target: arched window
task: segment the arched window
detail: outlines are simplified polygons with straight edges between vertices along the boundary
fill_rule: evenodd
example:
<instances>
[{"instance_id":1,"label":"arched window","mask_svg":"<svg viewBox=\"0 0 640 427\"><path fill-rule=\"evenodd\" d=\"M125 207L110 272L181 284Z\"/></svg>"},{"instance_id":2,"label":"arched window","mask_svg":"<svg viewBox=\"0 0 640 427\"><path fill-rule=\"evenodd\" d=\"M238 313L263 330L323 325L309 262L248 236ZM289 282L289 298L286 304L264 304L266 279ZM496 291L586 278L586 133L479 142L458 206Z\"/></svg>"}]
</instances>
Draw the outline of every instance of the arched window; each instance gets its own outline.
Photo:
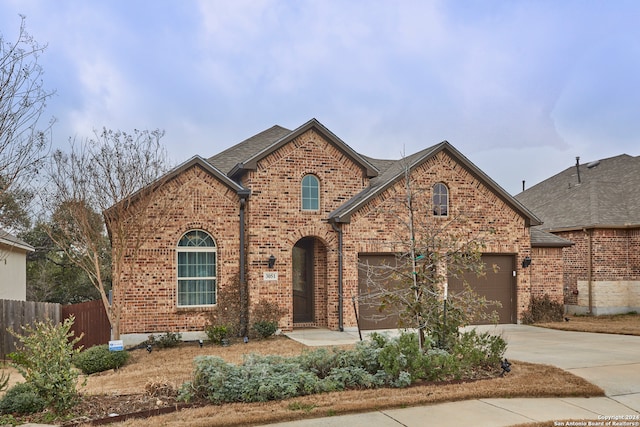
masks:
<instances>
[{"instance_id":1,"label":"arched window","mask_svg":"<svg viewBox=\"0 0 640 427\"><path fill-rule=\"evenodd\" d=\"M177 250L178 262L178 289L177 293L178 299L178 306L199 306L214 305L216 301L216 244L209 234L201 230L193 230L184 234L179 241Z\"/></svg>"},{"instance_id":2,"label":"arched window","mask_svg":"<svg viewBox=\"0 0 640 427\"><path fill-rule=\"evenodd\" d=\"M447 186L443 183L436 183L433 187L433 216L448 216L448 211L449 199L448 190Z\"/></svg>"},{"instance_id":3,"label":"arched window","mask_svg":"<svg viewBox=\"0 0 640 427\"><path fill-rule=\"evenodd\" d=\"M313 175L306 175L302 180L302 210L319 210L319 182L318 178Z\"/></svg>"}]
</instances>

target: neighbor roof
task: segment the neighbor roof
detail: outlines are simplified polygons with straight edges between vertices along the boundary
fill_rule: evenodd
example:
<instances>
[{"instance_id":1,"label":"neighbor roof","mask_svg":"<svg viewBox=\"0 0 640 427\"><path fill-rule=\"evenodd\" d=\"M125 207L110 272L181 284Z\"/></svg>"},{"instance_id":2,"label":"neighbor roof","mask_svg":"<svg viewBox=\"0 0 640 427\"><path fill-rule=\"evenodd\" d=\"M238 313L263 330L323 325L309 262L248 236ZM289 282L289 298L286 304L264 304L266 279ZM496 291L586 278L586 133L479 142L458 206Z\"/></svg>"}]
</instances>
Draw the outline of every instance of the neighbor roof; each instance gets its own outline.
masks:
<instances>
[{"instance_id":1,"label":"neighbor roof","mask_svg":"<svg viewBox=\"0 0 640 427\"><path fill-rule=\"evenodd\" d=\"M0 228L0 243L5 245L18 248L27 251L32 252L36 250L30 245L17 237L6 231Z\"/></svg>"},{"instance_id":2,"label":"neighbor roof","mask_svg":"<svg viewBox=\"0 0 640 427\"><path fill-rule=\"evenodd\" d=\"M590 228L640 227L640 158L624 154L618 156L573 166L515 196L521 202L543 220L542 230L555 231Z\"/></svg>"}]
</instances>

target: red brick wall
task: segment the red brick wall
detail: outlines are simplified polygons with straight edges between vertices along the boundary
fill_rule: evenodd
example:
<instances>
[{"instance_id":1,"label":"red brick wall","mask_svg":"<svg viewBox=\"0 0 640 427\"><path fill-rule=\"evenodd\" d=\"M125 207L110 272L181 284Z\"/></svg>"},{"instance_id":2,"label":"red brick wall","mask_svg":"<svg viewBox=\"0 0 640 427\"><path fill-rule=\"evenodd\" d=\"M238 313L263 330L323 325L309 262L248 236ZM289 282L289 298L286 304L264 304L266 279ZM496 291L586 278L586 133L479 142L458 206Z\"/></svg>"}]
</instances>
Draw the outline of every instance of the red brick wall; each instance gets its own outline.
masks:
<instances>
[{"instance_id":1,"label":"red brick wall","mask_svg":"<svg viewBox=\"0 0 640 427\"><path fill-rule=\"evenodd\" d=\"M247 172L242 183L252 190L246 209L247 283L251 305L264 298L277 302L287 312L280 322L281 329L290 330L293 326L292 267L292 247L303 237L315 237L315 325L338 328L338 235L326 221L330 213L369 185L369 180L359 166L312 129L260 161L256 170ZM180 203L167 214L164 226L151 229L140 253L134 273L126 278L127 293L115 293L115 302L123 304L121 333L161 333L167 331L198 331L204 329L206 309L177 309L176 247L181 235L192 229L201 229L211 234L218 247L218 286L229 286L239 271L239 202L237 194L197 166L181 174L176 181L159 192L158 197L176 198ZM531 277L538 270L524 271L520 267L523 257L531 255L529 233L522 218L464 168L445 153L441 153L413 172L416 189L422 190L425 213L431 200L430 189L435 182L446 182L450 192L450 217L465 216L467 220L464 225L452 225L457 232L485 235L487 253L515 254L517 266L518 317L528 306L531 283L536 283L536 291L555 286L555 280L541 281ZM392 198L403 193L403 183L399 183L352 217L352 224L344 224L344 326L355 326L355 317L351 305L351 296L357 294L357 260L359 252L392 251L387 242L400 232L396 222L397 216L388 211ZM320 209L316 212L301 211L300 181L310 172L320 180ZM277 258L273 271L278 273L278 281L263 281L263 272L268 271L268 258L272 254ZM151 208L148 215L162 215ZM549 269L545 267L539 270L543 274Z\"/></svg>"},{"instance_id":2,"label":"red brick wall","mask_svg":"<svg viewBox=\"0 0 640 427\"><path fill-rule=\"evenodd\" d=\"M574 246L568 247L563 249L564 269L564 285L569 290L566 301L567 304L577 304L577 298L576 293L578 280L584 281L589 280L588 270L589 262L589 233L591 237L591 280L599 281L640 280L640 229L591 229L584 231L580 230L554 233L559 236L574 242Z\"/></svg>"},{"instance_id":3,"label":"red brick wall","mask_svg":"<svg viewBox=\"0 0 640 427\"><path fill-rule=\"evenodd\" d=\"M546 294L554 301L562 303L563 299L564 289L563 291L564 270L562 254L562 248L537 248L532 248L531 255L532 262L529 268L524 270L526 274L530 274L531 284L531 295L538 298L542 297Z\"/></svg>"},{"instance_id":4,"label":"red brick wall","mask_svg":"<svg viewBox=\"0 0 640 427\"><path fill-rule=\"evenodd\" d=\"M417 216L427 219L421 223L426 226L434 222L452 221L448 229L455 233L482 240L486 243L485 253L508 254L517 254L517 315L519 319L522 311L528 309L529 299L529 274L521 268L522 259L530 253L530 237L523 218L514 211L484 185L446 153L442 152L418 168L412 174L412 187L417 196L416 200L422 210ZM397 200L405 197L404 180L386 191L384 195L352 217L352 223L345 226L345 245L344 249L345 263L345 291L347 300L357 293L357 258L359 252L392 252L396 249L389 245L389 239L401 239L407 242L408 231L397 220L407 212L395 211L390 207L397 204ZM449 208L449 219L434 218L431 213L431 187L438 182L443 182L448 186L450 199ZM351 309L345 312L345 322L353 324L355 320ZM466 222L459 219L466 218Z\"/></svg>"},{"instance_id":5,"label":"red brick wall","mask_svg":"<svg viewBox=\"0 0 640 427\"><path fill-rule=\"evenodd\" d=\"M338 235L326 221L330 213L363 189L369 183L363 171L358 165L319 134L311 129L257 164L257 169L246 174L242 183L253 191L247 207L247 239L248 283L251 305L264 298L277 302L287 313L279 324L285 330L293 329L292 266L292 248L302 237L315 237L316 256L315 323L319 326L337 327ZM307 174L314 174L320 181L320 208L317 212L301 211L301 180ZM264 281L262 275L266 268L267 259L272 253L277 259L274 271L278 272L278 282Z\"/></svg>"},{"instance_id":6,"label":"red brick wall","mask_svg":"<svg viewBox=\"0 0 640 427\"><path fill-rule=\"evenodd\" d=\"M182 235L191 229L201 229L212 235L217 247L218 268L217 272L218 286L225 286L232 282L239 269L239 200L237 194L198 167L193 167L179 176L177 180L166 184L156 197L172 197L177 201L170 209L159 212L157 206L150 208L148 214L166 217L157 226L145 233L147 237L138 253L134 273L125 275L122 289L126 289L125 293L114 291L114 303L122 305L121 334L200 331L204 328L206 311L199 309L177 308L177 244Z\"/></svg>"}]
</instances>

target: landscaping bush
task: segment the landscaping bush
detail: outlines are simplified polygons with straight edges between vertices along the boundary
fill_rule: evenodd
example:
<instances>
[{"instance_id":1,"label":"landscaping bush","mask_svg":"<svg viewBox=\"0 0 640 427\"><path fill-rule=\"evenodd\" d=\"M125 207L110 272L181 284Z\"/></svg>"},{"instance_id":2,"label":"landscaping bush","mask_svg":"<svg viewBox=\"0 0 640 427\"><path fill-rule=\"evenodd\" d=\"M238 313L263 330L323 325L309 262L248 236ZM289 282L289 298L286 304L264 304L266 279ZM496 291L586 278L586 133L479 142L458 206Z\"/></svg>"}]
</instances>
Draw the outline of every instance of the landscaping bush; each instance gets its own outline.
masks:
<instances>
[{"instance_id":1,"label":"landscaping bush","mask_svg":"<svg viewBox=\"0 0 640 427\"><path fill-rule=\"evenodd\" d=\"M73 360L74 365L86 375L118 368L125 365L129 358L130 354L125 351L109 351L108 345L97 345L83 351L75 356Z\"/></svg>"},{"instance_id":2,"label":"landscaping bush","mask_svg":"<svg viewBox=\"0 0 640 427\"><path fill-rule=\"evenodd\" d=\"M82 337L75 337L71 328L75 318L71 316L58 325L50 321L44 322L37 322L32 326L23 326L24 335L14 331L10 331L19 341L17 353L10 355L17 369L29 385L33 387L37 395L46 402L46 406L52 408L55 412L60 413L72 407L77 401L76 385L79 373L73 366L72 359L81 351L73 347Z\"/></svg>"},{"instance_id":3,"label":"landscaping bush","mask_svg":"<svg viewBox=\"0 0 640 427\"><path fill-rule=\"evenodd\" d=\"M552 301L549 295L547 293L542 297L532 297L527 311L522 314L522 323L527 324L551 322L558 322L563 320L564 314L564 305L562 302Z\"/></svg>"},{"instance_id":4,"label":"landscaping bush","mask_svg":"<svg viewBox=\"0 0 640 427\"><path fill-rule=\"evenodd\" d=\"M274 335L278 328L277 322L269 321L258 321L253 323L252 327L252 331L260 338L267 338L270 336Z\"/></svg>"},{"instance_id":5,"label":"landscaping bush","mask_svg":"<svg viewBox=\"0 0 640 427\"><path fill-rule=\"evenodd\" d=\"M226 325L207 325L205 328L205 332L209 340L215 344L220 345L222 344L223 340L228 338L229 336L230 327Z\"/></svg>"},{"instance_id":6,"label":"landscaping bush","mask_svg":"<svg viewBox=\"0 0 640 427\"><path fill-rule=\"evenodd\" d=\"M295 397L308 394L358 388L369 388L383 386L406 387L419 380L425 379L435 381L462 377L478 369L497 368L506 348L506 343L502 338L485 333L479 334L474 330L460 335L452 345L452 351L439 349L434 341L426 340L427 352L420 351L417 334L405 333L393 338L380 334L373 333L369 340L358 343L354 349L320 349L306 352L294 357L249 355L242 365L229 364L219 357L203 356L195 358L194 380L183 385L180 391L180 398L187 401L195 397L207 399L215 403L232 402L254 402Z\"/></svg>"},{"instance_id":7,"label":"landscaping bush","mask_svg":"<svg viewBox=\"0 0 640 427\"><path fill-rule=\"evenodd\" d=\"M148 338L146 343L159 348L168 348L177 347L181 342L182 336L180 333L166 332L165 334L158 337L152 334Z\"/></svg>"},{"instance_id":8,"label":"landscaping bush","mask_svg":"<svg viewBox=\"0 0 640 427\"><path fill-rule=\"evenodd\" d=\"M0 401L0 414L30 414L43 411L46 407L47 403L43 398L39 396L34 386L28 383L19 383L11 387L7 391Z\"/></svg>"},{"instance_id":9,"label":"landscaping bush","mask_svg":"<svg viewBox=\"0 0 640 427\"><path fill-rule=\"evenodd\" d=\"M252 324L251 331L251 336L254 338L266 338L272 335L277 331L280 318L285 314L285 311L276 303L272 301L261 299L252 308L250 316Z\"/></svg>"},{"instance_id":10,"label":"landscaping bush","mask_svg":"<svg viewBox=\"0 0 640 427\"><path fill-rule=\"evenodd\" d=\"M248 327L242 325L241 318L246 306L246 296L242 299L240 293L240 288L239 277L236 276L233 280L218 289L216 305L212 310L207 312L205 331L212 327L223 326L227 327L227 337L234 337L243 336L247 331L241 329ZM213 342L220 343L220 339L216 340L210 338Z\"/></svg>"},{"instance_id":11,"label":"landscaping bush","mask_svg":"<svg viewBox=\"0 0 640 427\"><path fill-rule=\"evenodd\" d=\"M461 377L477 368L487 368L493 366L499 366L501 360L506 350L506 341L501 337L496 335L492 335L487 332L479 333L475 330L471 330L461 334L459 339L454 346L453 351L459 364L454 372L456 379Z\"/></svg>"}]
</instances>

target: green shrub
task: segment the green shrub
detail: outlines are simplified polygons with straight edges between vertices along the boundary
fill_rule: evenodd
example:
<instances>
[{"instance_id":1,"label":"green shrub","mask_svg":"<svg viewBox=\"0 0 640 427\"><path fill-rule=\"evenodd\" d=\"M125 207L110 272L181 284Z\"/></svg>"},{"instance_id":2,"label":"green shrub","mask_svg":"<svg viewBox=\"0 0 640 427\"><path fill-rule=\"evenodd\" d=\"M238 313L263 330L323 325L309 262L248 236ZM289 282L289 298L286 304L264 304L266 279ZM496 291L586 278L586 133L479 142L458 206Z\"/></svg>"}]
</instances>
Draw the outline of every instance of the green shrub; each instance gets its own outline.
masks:
<instances>
[{"instance_id":1,"label":"green shrub","mask_svg":"<svg viewBox=\"0 0 640 427\"><path fill-rule=\"evenodd\" d=\"M43 398L39 396L34 386L28 383L19 383L11 387L7 391L0 401L0 414L30 414L43 411L47 407L47 402Z\"/></svg>"},{"instance_id":2,"label":"green shrub","mask_svg":"<svg viewBox=\"0 0 640 427\"><path fill-rule=\"evenodd\" d=\"M462 333L453 350L457 358L461 362L455 375L459 377L472 370L478 368L485 368L493 366L497 367L506 350L507 345L505 341L502 337L496 335L492 335L487 332L479 333L474 329Z\"/></svg>"},{"instance_id":3,"label":"green shrub","mask_svg":"<svg viewBox=\"0 0 640 427\"><path fill-rule=\"evenodd\" d=\"M228 339L230 331L230 327L226 325L207 325L205 328L205 332L209 340L217 345L221 345L223 339Z\"/></svg>"},{"instance_id":4,"label":"green shrub","mask_svg":"<svg viewBox=\"0 0 640 427\"><path fill-rule=\"evenodd\" d=\"M34 388L38 396L44 399L47 407L51 408L58 413L64 412L73 406L77 401L76 385L79 373L73 366L72 358L81 351L73 347L82 337L74 337L74 333L71 329L75 318L71 316L58 325L50 321L44 322L37 322L32 326L23 326L24 335L14 331L10 332L20 341L17 352L12 359L16 364L16 369L20 372L27 383Z\"/></svg>"},{"instance_id":5,"label":"green shrub","mask_svg":"<svg viewBox=\"0 0 640 427\"><path fill-rule=\"evenodd\" d=\"M151 344L159 348L170 348L177 347L181 342L182 337L181 333L164 332L166 333L156 338L153 334L148 339L154 343Z\"/></svg>"},{"instance_id":6,"label":"green shrub","mask_svg":"<svg viewBox=\"0 0 640 427\"><path fill-rule=\"evenodd\" d=\"M233 402L256 402L294 397L308 394L358 388L369 388L383 386L406 387L420 379L438 381L460 377L478 368L497 366L507 346L502 338L483 333L479 334L472 330L456 337L451 351L438 348L435 342L426 340L427 351L420 351L417 334L405 332L395 337L373 333L370 340L360 342L352 349L321 349L305 352L296 357L248 355L242 365L233 365L218 357L202 356L195 359L194 381L183 384L179 395L181 399L204 398L214 403Z\"/></svg>"},{"instance_id":7,"label":"green shrub","mask_svg":"<svg viewBox=\"0 0 640 427\"><path fill-rule=\"evenodd\" d=\"M75 356L73 360L74 365L86 375L118 368L125 365L129 358L130 354L125 351L109 351L108 345L97 345L83 351Z\"/></svg>"},{"instance_id":8,"label":"green shrub","mask_svg":"<svg viewBox=\"0 0 640 427\"><path fill-rule=\"evenodd\" d=\"M259 338L267 338L270 336L274 335L278 328L278 323L273 321L258 321L252 324L252 329Z\"/></svg>"}]
</instances>

